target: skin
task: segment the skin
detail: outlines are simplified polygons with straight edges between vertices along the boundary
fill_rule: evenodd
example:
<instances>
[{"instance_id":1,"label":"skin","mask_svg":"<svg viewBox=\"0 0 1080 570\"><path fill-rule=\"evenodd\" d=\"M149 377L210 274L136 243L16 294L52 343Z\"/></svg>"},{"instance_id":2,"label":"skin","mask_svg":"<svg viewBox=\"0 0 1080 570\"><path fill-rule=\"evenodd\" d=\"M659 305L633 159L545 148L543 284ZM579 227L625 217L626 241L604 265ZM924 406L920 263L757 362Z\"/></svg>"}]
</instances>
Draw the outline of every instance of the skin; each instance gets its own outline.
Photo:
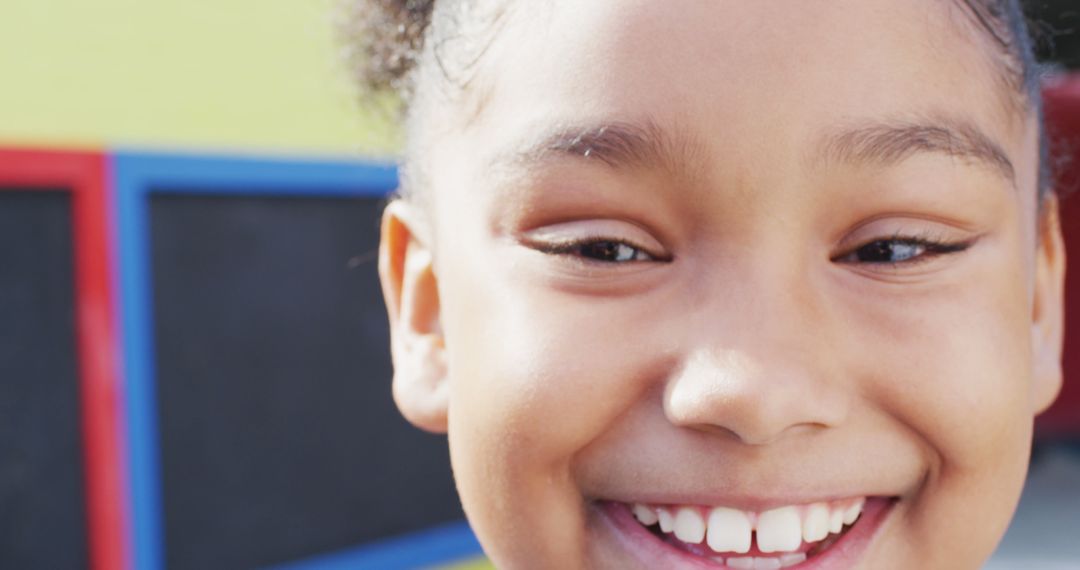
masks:
<instances>
[{"instance_id":1,"label":"skin","mask_svg":"<svg viewBox=\"0 0 1080 570\"><path fill-rule=\"evenodd\" d=\"M1064 258L1053 198L1037 208L1037 128L1002 86L993 49L953 4L924 0L829 0L818 2L654 2L625 0L583 3L566 1L516 3L480 62L468 97L483 104L465 123L452 108L422 110L438 135L423 158L430 187L412 189L422 198L390 204L384 218L380 267L392 329L395 398L405 417L426 430L448 432L453 466L463 506L488 555L501 568L641 568L596 507L598 500L680 502L750 508L867 495L899 498L857 568L979 568L1005 531L1025 478L1034 416L1052 402L1060 384ZM885 158L841 151L844 132L924 123L970 127L999 149L1012 170L983 156L925 148ZM648 125L644 138L665 139L656 160L627 160L581 145L540 152L535 146L559 126ZM867 243L912 235L968 247L893 264L861 261L856 252ZM595 237L632 245L652 255L624 263L583 260L580 249L552 254L550 244Z\"/></svg>"}]
</instances>

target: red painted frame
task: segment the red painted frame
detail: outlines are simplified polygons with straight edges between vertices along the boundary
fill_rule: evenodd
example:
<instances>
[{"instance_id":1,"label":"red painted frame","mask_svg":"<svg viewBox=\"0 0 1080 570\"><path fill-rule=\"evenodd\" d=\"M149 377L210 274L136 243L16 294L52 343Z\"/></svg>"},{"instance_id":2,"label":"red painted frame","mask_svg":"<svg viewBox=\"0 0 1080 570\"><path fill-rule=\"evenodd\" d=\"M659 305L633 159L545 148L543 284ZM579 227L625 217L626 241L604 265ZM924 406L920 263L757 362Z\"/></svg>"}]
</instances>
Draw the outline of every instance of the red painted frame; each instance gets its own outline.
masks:
<instances>
[{"instance_id":1,"label":"red painted frame","mask_svg":"<svg viewBox=\"0 0 1080 570\"><path fill-rule=\"evenodd\" d=\"M119 374L116 317L113 283L111 238L112 218L108 165L105 153L0 149L0 182L30 189L70 188L72 192L76 309L76 344L78 355L82 441L84 457L88 544L90 566L96 570L129 569L128 560L124 456L120 438L121 384Z\"/></svg>"},{"instance_id":2,"label":"red painted frame","mask_svg":"<svg viewBox=\"0 0 1080 570\"><path fill-rule=\"evenodd\" d=\"M1061 219L1068 261L1066 284L1065 341L1063 358L1064 372L1064 385L1057 401L1038 421L1038 432L1041 437L1053 438L1057 437L1080 438L1080 73L1049 80L1044 90L1047 127L1055 154L1069 153L1073 156L1065 162L1066 171L1058 173L1059 191L1064 194L1061 204Z\"/></svg>"}]
</instances>

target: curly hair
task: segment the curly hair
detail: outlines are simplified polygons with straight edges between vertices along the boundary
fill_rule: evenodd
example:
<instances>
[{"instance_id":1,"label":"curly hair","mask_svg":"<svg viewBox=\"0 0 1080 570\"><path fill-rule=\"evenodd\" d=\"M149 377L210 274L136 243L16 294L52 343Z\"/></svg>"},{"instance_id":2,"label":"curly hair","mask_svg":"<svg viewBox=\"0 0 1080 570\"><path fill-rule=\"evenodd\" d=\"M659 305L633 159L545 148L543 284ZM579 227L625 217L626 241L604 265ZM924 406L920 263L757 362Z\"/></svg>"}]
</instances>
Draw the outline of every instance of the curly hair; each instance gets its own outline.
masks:
<instances>
[{"instance_id":1,"label":"curly hair","mask_svg":"<svg viewBox=\"0 0 1080 570\"><path fill-rule=\"evenodd\" d=\"M435 4L434 0L361 0L346 4L347 11L342 30L349 49L349 60L355 78L367 93L391 90L406 98L408 91L406 80L416 65L419 58Z\"/></svg>"}]
</instances>

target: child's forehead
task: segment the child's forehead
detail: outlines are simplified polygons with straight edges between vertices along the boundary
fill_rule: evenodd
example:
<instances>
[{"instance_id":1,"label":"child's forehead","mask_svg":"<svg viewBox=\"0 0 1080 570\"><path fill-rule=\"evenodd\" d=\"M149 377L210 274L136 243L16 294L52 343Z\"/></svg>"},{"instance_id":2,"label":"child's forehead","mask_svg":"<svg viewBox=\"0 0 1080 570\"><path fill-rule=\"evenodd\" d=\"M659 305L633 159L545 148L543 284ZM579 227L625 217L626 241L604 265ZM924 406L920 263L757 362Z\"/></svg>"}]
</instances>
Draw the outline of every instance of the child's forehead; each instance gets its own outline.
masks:
<instances>
[{"instance_id":1,"label":"child's forehead","mask_svg":"<svg viewBox=\"0 0 1080 570\"><path fill-rule=\"evenodd\" d=\"M831 140L822 132L847 130L905 132L909 139L922 133L928 145L944 148L954 143L956 153L986 159L1008 169L1009 156L1026 143L1028 115L1019 121L994 75L992 58L948 2L926 0L801 3L780 2L740 3L691 2L677 8L658 2L620 1L569 5L561 2L516 4L480 64L468 98L479 105L475 116L493 153L507 154L531 139L532 144L567 124L584 134L614 125L628 124L694 131L690 139L722 140L733 133L761 132L765 138L780 130L808 143ZM572 129L562 137L564 143L575 135Z\"/></svg>"},{"instance_id":2,"label":"child's forehead","mask_svg":"<svg viewBox=\"0 0 1080 570\"><path fill-rule=\"evenodd\" d=\"M1013 134L1020 133L1029 113L1017 108L1015 95L1000 80L1000 61L954 0L835 0L810 4L783 2L686 2L675 6L661 2L625 0L597 3L554 2L510 3L486 46L467 55L477 64L469 73L461 105L455 105L455 121L466 126L487 113L504 129L507 115L518 116L569 105L581 113L614 114L617 109L660 116L667 112L696 115L700 112L768 115L780 121L793 106L830 108L857 117L860 109L894 115L901 113L940 114L941 105L963 106L970 113L984 113L972 119L1012 127ZM436 59L444 62L455 59L449 52ZM697 100L697 107L678 104Z\"/></svg>"}]
</instances>

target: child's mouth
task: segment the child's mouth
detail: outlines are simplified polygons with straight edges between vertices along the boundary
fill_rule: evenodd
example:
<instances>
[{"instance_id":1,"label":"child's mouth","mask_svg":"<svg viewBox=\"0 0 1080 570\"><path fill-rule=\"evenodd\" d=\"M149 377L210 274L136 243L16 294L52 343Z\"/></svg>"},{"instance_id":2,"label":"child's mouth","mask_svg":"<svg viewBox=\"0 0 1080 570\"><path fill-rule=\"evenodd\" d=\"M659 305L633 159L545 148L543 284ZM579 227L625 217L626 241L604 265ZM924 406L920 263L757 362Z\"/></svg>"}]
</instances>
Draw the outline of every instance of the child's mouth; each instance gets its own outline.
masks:
<instances>
[{"instance_id":1,"label":"child's mouth","mask_svg":"<svg viewBox=\"0 0 1080 570\"><path fill-rule=\"evenodd\" d=\"M833 501L780 507L758 512L754 512L719 506L683 505L619 504L620 510L632 514L638 525L669 546L710 567L740 569L769 569L814 567L832 556L824 556L862 520L864 509L871 512L874 522L865 526L875 526L892 500L859 497Z\"/></svg>"}]
</instances>

